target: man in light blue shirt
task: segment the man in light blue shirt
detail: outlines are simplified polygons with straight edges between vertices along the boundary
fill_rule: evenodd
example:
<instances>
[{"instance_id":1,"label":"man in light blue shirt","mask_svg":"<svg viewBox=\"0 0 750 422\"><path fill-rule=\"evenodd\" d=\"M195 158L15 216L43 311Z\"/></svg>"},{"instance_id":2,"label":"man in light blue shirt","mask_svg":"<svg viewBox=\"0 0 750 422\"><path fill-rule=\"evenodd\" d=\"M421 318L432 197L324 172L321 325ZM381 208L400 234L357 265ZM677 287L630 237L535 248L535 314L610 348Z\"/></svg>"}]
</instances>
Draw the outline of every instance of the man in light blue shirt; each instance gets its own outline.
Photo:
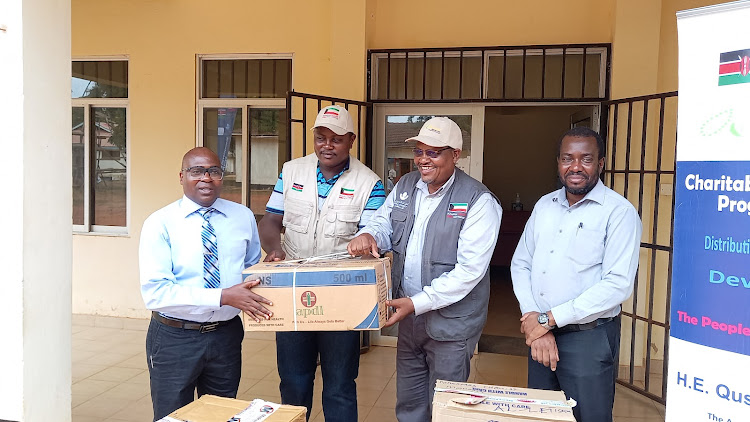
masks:
<instances>
[{"instance_id":1,"label":"man in light blue shirt","mask_svg":"<svg viewBox=\"0 0 750 422\"><path fill-rule=\"evenodd\" d=\"M638 262L642 227L638 213L625 198L603 185L599 178L604 164L604 142L599 134L590 129L579 127L565 133L559 142L558 169L563 188L542 197L535 206L511 262L511 272L514 289L522 312L521 329L530 348L528 383L529 388L564 390L567 396L576 400L574 415L579 422L611 422L619 352L621 304L631 295Z\"/></svg>"},{"instance_id":2,"label":"man in light blue shirt","mask_svg":"<svg viewBox=\"0 0 750 422\"><path fill-rule=\"evenodd\" d=\"M271 312L262 305L271 303L250 290L258 281L243 283L241 270L258 262L260 258L260 245L254 216L247 207L220 198L223 175L218 156L206 148L194 148L185 154L179 175L184 194L181 199L155 212L145 220L141 233L139 255L141 290L146 307L153 312L146 340L146 356L150 374L154 421L193 401L196 389L198 396L210 394L234 398L237 393L241 371L241 344L245 331L238 315L241 309L254 318L270 318Z\"/></svg>"},{"instance_id":3,"label":"man in light blue shirt","mask_svg":"<svg viewBox=\"0 0 750 422\"><path fill-rule=\"evenodd\" d=\"M396 310L385 326L390 326L399 321L397 355L397 394L396 415L399 421L429 421L436 379L465 382L470 374L470 360L486 320L489 295L489 263L499 232L502 210L494 194L483 185L456 167L462 148L461 128L447 117L435 117L425 123L416 137L406 140L415 143L414 160L418 170L403 176L366 226L348 245L351 255L378 254L378 250L392 250L394 256L392 275L394 300L387 303Z\"/></svg>"}]
</instances>

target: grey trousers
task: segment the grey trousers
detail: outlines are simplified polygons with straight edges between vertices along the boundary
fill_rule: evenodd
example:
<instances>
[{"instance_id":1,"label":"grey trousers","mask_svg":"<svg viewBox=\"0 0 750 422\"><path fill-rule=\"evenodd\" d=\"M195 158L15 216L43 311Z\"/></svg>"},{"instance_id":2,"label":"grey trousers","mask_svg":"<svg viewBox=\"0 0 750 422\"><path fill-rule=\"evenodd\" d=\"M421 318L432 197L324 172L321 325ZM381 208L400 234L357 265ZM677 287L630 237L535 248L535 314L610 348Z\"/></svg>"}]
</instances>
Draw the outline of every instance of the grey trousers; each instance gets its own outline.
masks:
<instances>
[{"instance_id":1,"label":"grey trousers","mask_svg":"<svg viewBox=\"0 0 750 422\"><path fill-rule=\"evenodd\" d=\"M432 402L437 379L462 382L466 382L470 374L470 361L481 333L461 341L435 341L426 334L424 315L417 316L411 315L399 322L397 350L397 394L396 415L399 422L427 422L431 420Z\"/></svg>"}]
</instances>

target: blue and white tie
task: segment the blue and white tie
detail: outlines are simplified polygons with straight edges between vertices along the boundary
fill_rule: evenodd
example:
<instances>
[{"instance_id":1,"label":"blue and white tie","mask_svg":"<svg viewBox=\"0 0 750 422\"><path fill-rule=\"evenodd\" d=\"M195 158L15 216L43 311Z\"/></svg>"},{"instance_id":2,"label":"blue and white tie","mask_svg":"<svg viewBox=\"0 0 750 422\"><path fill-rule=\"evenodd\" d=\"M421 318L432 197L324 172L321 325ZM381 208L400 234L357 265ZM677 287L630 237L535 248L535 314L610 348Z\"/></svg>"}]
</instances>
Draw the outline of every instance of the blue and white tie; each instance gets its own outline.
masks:
<instances>
[{"instance_id":1,"label":"blue and white tie","mask_svg":"<svg viewBox=\"0 0 750 422\"><path fill-rule=\"evenodd\" d=\"M202 226L202 231L201 235L203 244L203 249L204 261L203 265L204 271L204 284L206 288L218 288L220 285L220 276L218 256L218 245L215 231L209 220L211 213L217 210L213 208L202 208L198 211L204 219Z\"/></svg>"}]
</instances>

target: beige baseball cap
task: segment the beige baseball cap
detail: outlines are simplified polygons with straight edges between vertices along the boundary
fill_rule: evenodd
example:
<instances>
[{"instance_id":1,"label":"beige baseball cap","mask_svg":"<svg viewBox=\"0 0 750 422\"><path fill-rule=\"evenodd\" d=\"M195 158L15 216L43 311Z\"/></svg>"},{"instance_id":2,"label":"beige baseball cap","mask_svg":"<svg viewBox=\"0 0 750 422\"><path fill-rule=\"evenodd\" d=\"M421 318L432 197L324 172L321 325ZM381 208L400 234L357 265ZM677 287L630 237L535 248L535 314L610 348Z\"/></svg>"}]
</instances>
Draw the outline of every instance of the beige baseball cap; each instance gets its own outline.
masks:
<instances>
[{"instance_id":1,"label":"beige baseball cap","mask_svg":"<svg viewBox=\"0 0 750 422\"><path fill-rule=\"evenodd\" d=\"M349 113L343 106L331 105L321 109L316 118L314 125L312 129L319 127L325 127L331 130L338 135L343 135L350 132L354 133L354 127L352 119Z\"/></svg>"},{"instance_id":2,"label":"beige baseball cap","mask_svg":"<svg viewBox=\"0 0 750 422\"><path fill-rule=\"evenodd\" d=\"M407 139L406 142L421 142L427 145L435 147L448 147L459 150L462 149L463 140L460 128L454 121L446 117L434 117L424 123L419 133L416 137Z\"/></svg>"}]
</instances>

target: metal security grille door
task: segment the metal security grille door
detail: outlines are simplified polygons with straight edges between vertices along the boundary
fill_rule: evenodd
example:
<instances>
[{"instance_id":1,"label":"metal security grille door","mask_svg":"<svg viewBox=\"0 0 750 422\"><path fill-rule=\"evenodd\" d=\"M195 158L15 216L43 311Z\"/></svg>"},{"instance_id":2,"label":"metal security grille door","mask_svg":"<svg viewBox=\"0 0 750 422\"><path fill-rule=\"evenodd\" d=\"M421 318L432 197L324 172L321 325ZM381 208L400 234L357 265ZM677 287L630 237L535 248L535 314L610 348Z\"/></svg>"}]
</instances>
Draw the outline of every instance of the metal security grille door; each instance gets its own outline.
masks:
<instances>
[{"instance_id":1,"label":"metal security grille door","mask_svg":"<svg viewBox=\"0 0 750 422\"><path fill-rule=\"evenodd\" d=\"M290 137L289 159L301 157L313 152L310 130L319 111L324 107L331 105L338 105L344 107L352 117L355 129L356 140L350 153L372 169L373 143L371 139L372 127L372 103L296 92L292 91L287 94L288 132Z\"/></svg>"},{"instance_id":2,"label":"metal security grille door","mask_svg":"<svg viewBox=\"0 0 750 422\"><path fill-rule=\"evenodd\" d=\"M667 380L667 357L669 334L669 310L673 240L673 225L677 95L677 91L659 94L607 101L608 113L604 116L607 120L602 126L607 145L607 156L603 179L606 185L624 196L635 205L643 223L639 268L636 276L633 296L623 305L622 334L618 383L661 403L665 403Z\"/></svg>"},{"instance_id":3,"label":"metal security grille door","mask_svg":"<svg viewBox=\"0 0 750 422\"><path fill-rule=\"evenodd\" d=\"M287 119L289 139L288 159L303 157L313 152L313 138L310 130L319 111L324 107L331 105L339 105L346 109L351 116L354 124L356 138L350 154L372 169L373 146L372 139L372 119L373 111L371 103L290 91L287 93L286 102ZM360 353L368 352L370 345L370 332L362 331L360 337Z\"/></svg>"}]
</instances>

